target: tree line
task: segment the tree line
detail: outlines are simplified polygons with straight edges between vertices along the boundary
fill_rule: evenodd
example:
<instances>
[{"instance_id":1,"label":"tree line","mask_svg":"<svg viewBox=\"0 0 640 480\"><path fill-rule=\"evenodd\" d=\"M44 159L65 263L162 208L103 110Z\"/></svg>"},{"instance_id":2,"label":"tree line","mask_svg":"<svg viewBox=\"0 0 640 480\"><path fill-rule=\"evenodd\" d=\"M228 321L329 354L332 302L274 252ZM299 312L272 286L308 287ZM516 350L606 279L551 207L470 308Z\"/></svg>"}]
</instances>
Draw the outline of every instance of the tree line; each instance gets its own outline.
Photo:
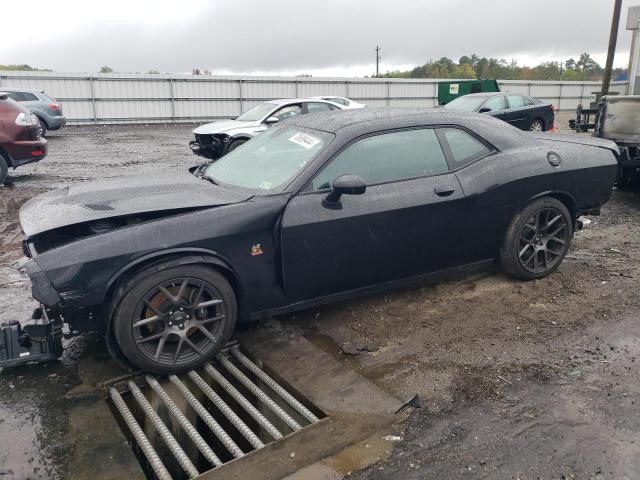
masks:
<instances>
[{"instance_id":1,"label":"tree line","mask_svg":"<svg viewBox=\"0 0 640 480\"><path fill-rule=\"evenodd\" d=\"M536 66L532 67L518 65L515 60L509 61L504 59L480 57L476 54L461 56L457 63L448 57L443 57L437 60L430 60L426 63L407 71L389 71L379 76L385 78L441 78L474 79L534 80L601 80L605 70L592 58L590 54L585 52L580 55L578 59L570 58L563 62L543 62ZM626 69L613 69L613 78L625 73Z\"/></svg>"},{"instance_id":2,"label":"tree line","mask_svg":"<svg viewBox=\"0 0 640 480\"><path fill-rule=\"evenodd\" d=\"M533 67L521 66L514 60L508 61L503 58L494 58L480 57L476 54L461 56L457 62L447 57L443 57L437 60L430 60L426 63L407 71L388 71L379 76L383 78L441 78L476 79L533 80L601 80L605 70L592 58L590 54L585 52L576 59L570 58L563 62L548 61ZM0 70L21 71L51 71L48 69L42 69L23 64L0 65ZM613 79L627 72L625 68L613 69ZM102 66L98 72L103 73L111 73L115 70L109 66ZM192 75L210 74L209 70L202 70L195 68ZM160 73L156 70L151 70L146 73Z\"/></svg>"}]
</instances>

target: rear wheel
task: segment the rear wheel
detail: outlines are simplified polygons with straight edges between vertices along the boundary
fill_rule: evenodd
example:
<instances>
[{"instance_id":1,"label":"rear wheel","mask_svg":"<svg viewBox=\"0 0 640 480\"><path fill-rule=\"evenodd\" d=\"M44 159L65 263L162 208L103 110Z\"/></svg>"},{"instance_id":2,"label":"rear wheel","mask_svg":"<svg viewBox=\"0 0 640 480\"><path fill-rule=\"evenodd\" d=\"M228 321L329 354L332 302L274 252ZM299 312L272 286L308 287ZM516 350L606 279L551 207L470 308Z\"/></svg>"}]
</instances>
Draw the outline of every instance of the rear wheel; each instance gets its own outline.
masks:
<instances>
[{"instance_id":1,"label":"rear wheel","mask_svg":"<svg viewBox=\"0 0 640 480\"><path fill-rule=\"evenodd\" d=\"M543 121L539 119L534 119L531 123L529 129L531 131L543 132L545 130Z\"/></svg>"},{"instance_id":2,"label":"rear wheel","mask_svg":"<svg viewBox=\"0 0 640 480\"><path fill-rule=\"evenodd\" d=\"M3 185L8 175L8 162L6 158L1 152L0 155L0 185Z\"/></svg>"},{"instance_id":3,"label":"rear wheel","mask_svg":"<svg viewBox=\"0 0 640 480\"><path fill-rule=\"evenodd\" d=\"M156 373L173 373L194 368L212 359L225 344L233 332L237 315L236 299L232 288L223 275L208 267L193 265L163 269L159 268L144 271L134 277L124 288L125 293L115 312L113 320L114 335L122 352L131 363L144 370Z\"/></svg>"},{"instance_id":4,"label":"rear wheel","mask_svg":"<svg viewBox=\"0 0 640 480\"><path fill-rule=\"evenodd\" d=\"M511 276L519 279L528 280L545 277L557 269L561 263L569 248L573 230L573 224L571 215L565 205L557 199L548 197L534 201L519 213L514 216L507 230L501 251L501 263L504 271Z\"/></svg>"},{"instance_id":5,"label":"rear wheel","mask_svg":"<svg viewBox=\"0 0 640 480\"><path fill-rule=\"evenodd\" d=\"M44 138L47 134L47 126L45 122L41 119L39 119L40 127L41 127L40 136Z\"/></svg>"}]
</instances>

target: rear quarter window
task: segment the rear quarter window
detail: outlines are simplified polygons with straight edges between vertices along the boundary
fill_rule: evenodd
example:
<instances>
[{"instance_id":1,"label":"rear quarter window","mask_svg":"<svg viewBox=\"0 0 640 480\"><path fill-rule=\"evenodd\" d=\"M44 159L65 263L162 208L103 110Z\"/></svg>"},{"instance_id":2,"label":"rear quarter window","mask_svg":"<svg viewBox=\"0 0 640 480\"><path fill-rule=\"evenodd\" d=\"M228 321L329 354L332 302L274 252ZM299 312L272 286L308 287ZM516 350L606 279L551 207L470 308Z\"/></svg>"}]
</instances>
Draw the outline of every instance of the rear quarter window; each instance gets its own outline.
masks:
<instances>
[{"instance_id":1,"label":"rear quarter window","mask_svg":"<svg viewBox=\"0 0 640 480\"><path fill-rule=\"evenodd\" d=\"M454 170L473 162L490 153L491 149L483 143L468 133L462 130L454 128L440 129L439 134L443 142L448 149L450 156L451 170Z\"/></svg>"}]
</instances>

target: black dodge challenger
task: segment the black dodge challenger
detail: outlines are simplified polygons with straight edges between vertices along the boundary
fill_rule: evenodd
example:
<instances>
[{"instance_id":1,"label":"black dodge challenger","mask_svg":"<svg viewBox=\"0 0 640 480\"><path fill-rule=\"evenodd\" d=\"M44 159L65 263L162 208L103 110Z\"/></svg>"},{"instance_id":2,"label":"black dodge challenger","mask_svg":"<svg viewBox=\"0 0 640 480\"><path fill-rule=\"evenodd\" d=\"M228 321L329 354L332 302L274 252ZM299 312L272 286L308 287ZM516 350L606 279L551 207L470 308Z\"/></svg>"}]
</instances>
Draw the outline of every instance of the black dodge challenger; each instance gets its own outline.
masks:
<instances>
[{"instance_id":1,"label":"black dodge challenger","mask_svg":"<svg viewBox=\"0 0 640 480\"><path fill-rule=\"evenodd\" d=\"M43 304L50 320L69 323L72 332L99 331L105 334L111 354L140 368L161 373L185 370L212 358L232 334L236 322L292 311L397 285L488 266L496 261L507 274L522 280L542 278L555 270L563 260L581 215L596 214L611 195L617 172L617 146L610 141L594 138L523 132L489 116L438 109L366 109L300 116L272 128L217 161L188 174L118 178L67 187L38 196L23 206L19 216L26 238L24 246L34 297Z\"/></svg>"}]
</instances>

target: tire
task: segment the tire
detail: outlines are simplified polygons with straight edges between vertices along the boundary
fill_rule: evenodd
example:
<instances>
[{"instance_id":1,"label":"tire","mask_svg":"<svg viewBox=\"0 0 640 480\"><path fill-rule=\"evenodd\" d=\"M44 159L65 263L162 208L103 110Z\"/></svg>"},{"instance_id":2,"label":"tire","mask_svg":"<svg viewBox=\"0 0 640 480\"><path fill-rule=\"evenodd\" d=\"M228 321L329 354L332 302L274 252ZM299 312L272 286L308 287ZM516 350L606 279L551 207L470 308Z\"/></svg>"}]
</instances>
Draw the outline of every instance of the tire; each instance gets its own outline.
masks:
<instances>
[{"instance_id":1,"label":"tire","mask_svg":"<svg viewBox=\"0 0 640 480\"><path fill-rule=\"evenodd\" d=\"M47 126L45 122L40 118L39 117L39 121L41 129L40 136L44 138L47 134Z\"/></svg>"},{"instance_id":2,"label":"tire","mask_svg":"<svg viewBox=\"0 0 640 480\"><path fill-rule=\"evenodd\" d=\"M234 330L237 317L237 305L235 293L228 281L216 270L201 265L191 265L167 268L158 265L137 274L122 287L123 294L113 316L113 333L122 353L132 364L143 370L160 374L175 373L195 368L212 359L226 343Z\"/></svg>"},{"instance_id":3,"label":"tire","mask_svg":"<svg viewBox=\"0 0 640 480\"><path fill-rule=\"evenodd\" d=\"M228 153L234 150L241 145L247 142L249 140L243 139L238 139L240 140L236 140L232 141L227 150L227 154Z\"/></svg>"},{"instance_id":4,"label":"tire","mask_svg":"<svg viewBox=\"0 0 640 480\"><path fill-rule=\"evenodd\" d=\"M543 132L545 131L544 122L540 119L533 119L529 127L529 131L536 131Z\"/></svg>"},{"instance_id":5,"label":"tire","mask_svg":"<svg viewBox=\"0 0 640 480\"><path fill-rule=\"evenodd\" d=\"M9 171L8 162L5 156L1 153L0 154L0 185L3 185L8 175L8 169Z\"/></svg>"},{"instance_id":6,"label":"tire","mask_svg":"<svg viewBox=\"0 0 640 480\"><path fill-rule=\"evenodd\" d=\"M627 191L636 190L640 184L640 179L635 173L633 168L628 168L623 167L620 177L617 181L616 185L620 190Z\"/></svg>"},{"instance_id":7,"label":"tire","mask_svg":"<svg viewBox=\"0 0 640 480\"><path fill-rule=\"evenodd\" d=\"M570 242L573 234L573 219L567 207L557 199L549 197L544 197L533 202L526 207L513 218L508 226L500 252L500 261L503 271L512 277L524 280L531 280L545 277L555 271L562 262L570 246Z\"/></svg>"}]
</instances>

